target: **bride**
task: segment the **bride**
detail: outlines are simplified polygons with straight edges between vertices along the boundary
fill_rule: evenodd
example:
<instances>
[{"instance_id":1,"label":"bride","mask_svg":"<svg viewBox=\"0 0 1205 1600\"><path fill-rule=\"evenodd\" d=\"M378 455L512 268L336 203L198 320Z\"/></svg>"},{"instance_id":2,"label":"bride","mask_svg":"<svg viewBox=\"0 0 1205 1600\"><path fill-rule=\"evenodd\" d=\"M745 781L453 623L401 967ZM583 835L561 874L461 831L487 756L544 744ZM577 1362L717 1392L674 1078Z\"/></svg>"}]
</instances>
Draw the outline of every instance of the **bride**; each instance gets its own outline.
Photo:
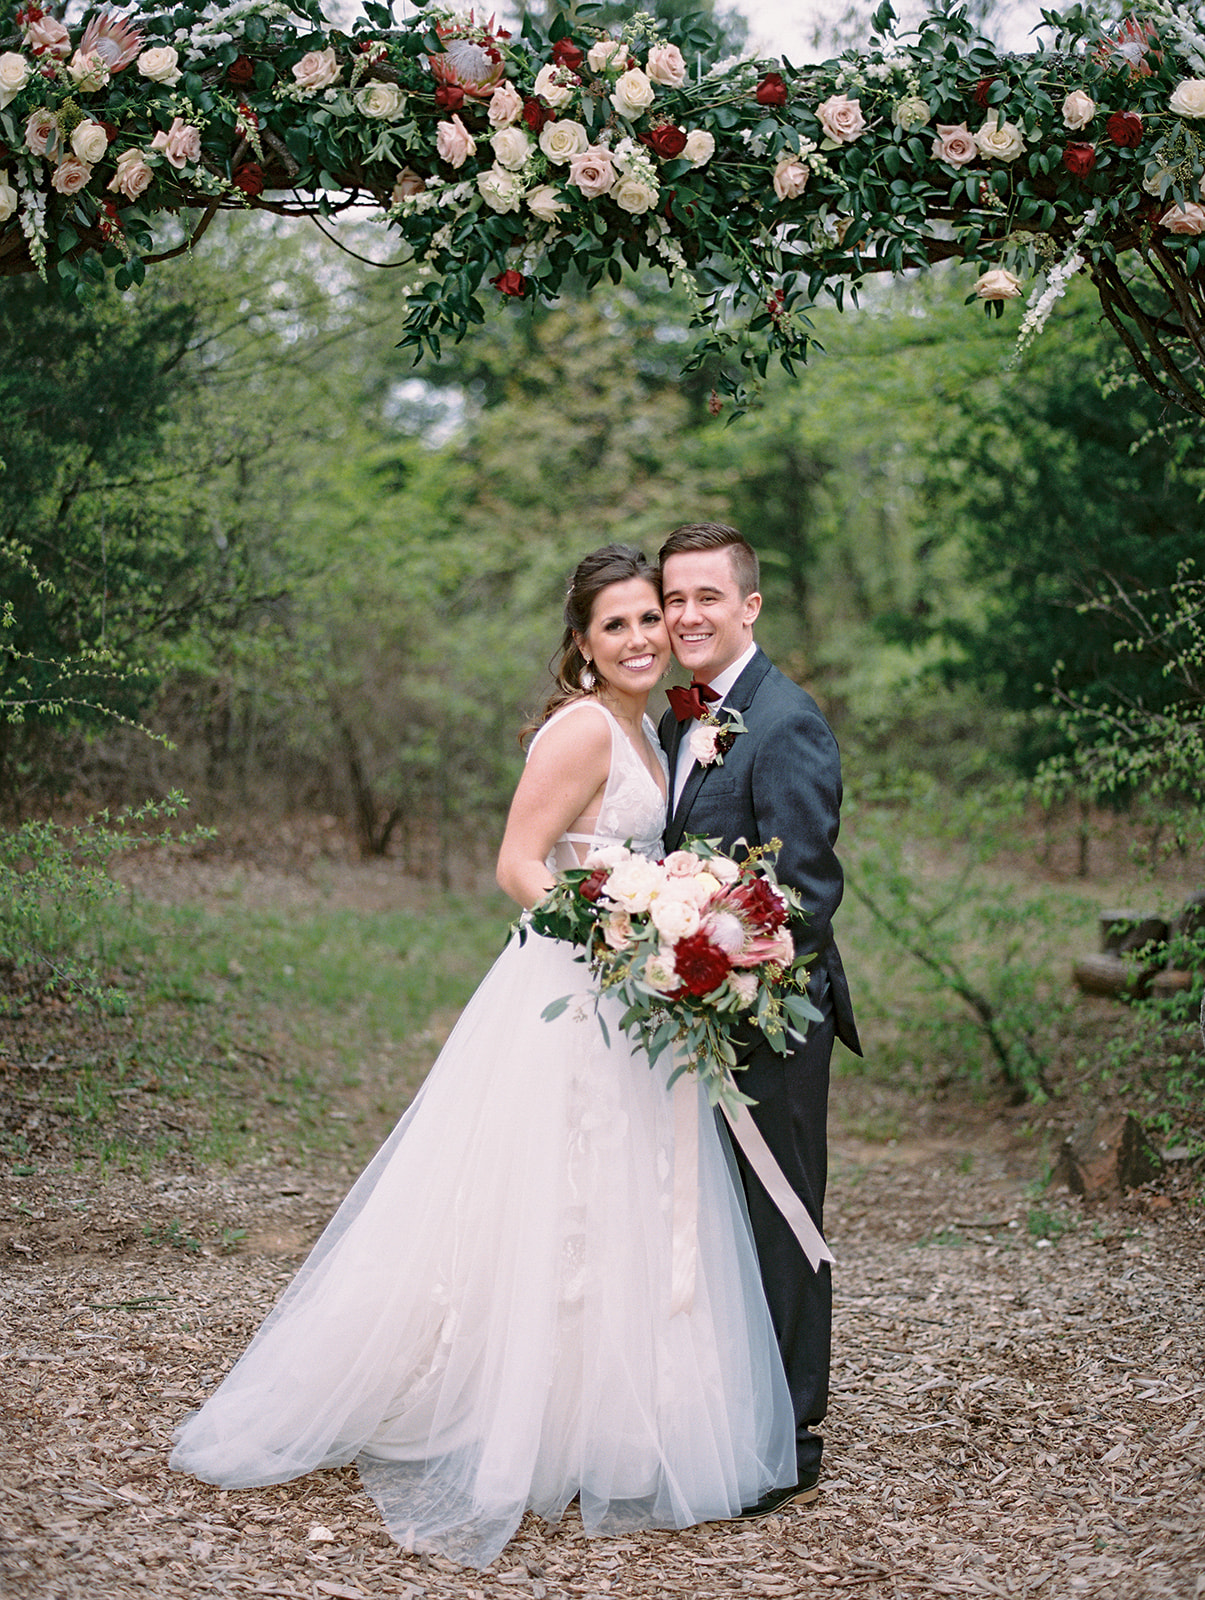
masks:
<instances>
[{"instance_id":1,"label":"bride","mask_svg":"<svg viewBox=\"0 0 1205 1600\"><path fill-rule=\"evenodd\" d=\"M726 1518L796 1477L793 1415L743 1210L714 1121L693 1077L667 1093L665 1061L652 1068L618 1028L620 1005L602 1001L606 1032L594 1012L587 971L567 944L532 935L513 938L472 998L413 1104L357 1183L227 1379L178 1429L171 1466L227 1488L265 1485L353 1461L397 1542L483 1568L501 1552L528 1508L554 1523L576 1496L586 1531L603 1534ZM554 870L580 864L592 848L621 841L656 854L665 820L666 768L645 705L670 656L656 572L634 548L610 544L581 560L569 585L557 688L534 734L497 863L499 884L525 908L551 888ZM685 1185L698 1222L693 1294L683 1306L672 1291L675 1222ZM698 1129L697 1167L675 1157L683 1100ZM582 999L545 1022L545 1006L570 993Z\"/></svg>"}]
</instances>

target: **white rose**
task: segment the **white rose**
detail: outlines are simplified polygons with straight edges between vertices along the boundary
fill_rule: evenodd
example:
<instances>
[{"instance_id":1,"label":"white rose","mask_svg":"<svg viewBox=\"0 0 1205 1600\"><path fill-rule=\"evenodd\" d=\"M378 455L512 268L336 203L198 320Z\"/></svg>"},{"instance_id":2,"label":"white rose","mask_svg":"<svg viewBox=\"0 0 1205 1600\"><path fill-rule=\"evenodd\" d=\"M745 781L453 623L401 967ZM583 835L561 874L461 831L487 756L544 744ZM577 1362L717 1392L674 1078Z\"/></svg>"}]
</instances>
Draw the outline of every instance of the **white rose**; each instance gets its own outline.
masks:
<instances>
[{"instance_id":1,"label":"white rose","mask_svg":"<svg viewBox=\"0 0 1205 1600\"><path fill-rule=\"evenodd\" d=\"M523 167L531 154L532 146L530 138L524 129L517 127L509 127L499 131L492 136L490 141L497 164L514 172Z\"/></svg>"},{"instance_id":2,"label":"white rose","mask_svg":"<svg viewBox=\"0 0 1205 1600\"><path fill-rule=\"evenodd\" d=\"M84 162L94 164L103 157L108 147L109 139L104 127L96 121L87 120L77 125L72 134L70 142L74 152Z\"/></svg>"},{"instance_id":3,"label":"white rose","mask_svg":"<svg viewBox=\"0 0 1205 1600\"><path fill-rule=\"evenodd\" d=\"M1005 268L996 268L984 272L976 282L975 291L980 299L1000 301L1019 298L1021 293L1021 280L1017 275Z\"/></svg>"},{"instance_id":4,"label":"white rose","mask_svg":"<svg viewBox=\"0 0 1205 1600\"><path fill-rule=\"evenodd\" d=\"M1067 95L1062 105L1062 115L1065 126L1073 130L1081 130L1089 124L1096 112L1096 102L1083 90L1074 90Z\"/></svg>"},{"instance_id":5,"label":"white rose","mask_svg":"<svg viewBox=\"0 0 1205 1600\"><path fill-rule=\"evenodd\" d=\"M390 119L399 115L405 106L405 96L398 84L387 82L373 82L360 89L355 96L355 104L362 114L372 119Z\"/></svg>"},{"instance_id":6,"label":"white rose","mask_svg":"<svg viewBox=\"0 0 1205 1600\"><path fill-rule=\"evenodd\" d=\"M573 156L586 150L590 144L586 128L581 123L571 120L560 120L547 123L539 135L539 147L549 160L555 164L565 164Z\"/></svg>"},{"instance_id":7,"label":"white rose","mask_svg":"<svg viewBox=\"0 0 1205 1600\"><path fill-rule=\"evenodd\" d=\"M6 221L15 213L18 203L18 192L9 179L8 171L0 171L0 221Z\"/></svg>"},{"instance_id":8,"label":"white rose","mask_svg":"<svg viewBox=\"0 0 1205 1600\"><path fill-rule=\"evenodd\" d=\"M555 186L546 184L529 191L524 197L527 207L538 219L547 223L551 223L568 208L559 191Z\"/></svg>"},{"instance_id":9,"label":"white rose","mask_svg":"<svg viewBox=\"0 0 1205 1600\"><path fill-rule=\"evenodd\" d=\"M645 180L634 175L623 175L610 190L611 197L619 207L629 214L638 215L645 213L656 204L659 194L658 188Z\"/></svg>"},{"instance_id":10,"label":"white rose","mask_svg":"<svg viewBox=\"0 0 1205 1600\"><path fill-rule=\"evenodd\" d=\"M975 143L982 156L1010 162L1016 159L1025 149L1024 141L1018 128L1007 121L1000 123L997 112L990 112L980 129L974 135Z\"/></svg>"},{"instance_id":11,"label":"white rose","mask_svg":"<svg viewBox=\"0 0 1205 1600\"><path fill-rule=\"evenodd\" d=\"M592 848L583 861L583 867L592 869L600 866L608 868L612 868L632 858L632 851L625 845L614 844Z\"/></svg>"},{"instance_id":12,"label":"white rose","mask_svg":"<svg viewBox=\"0 0 1205 1600\"><path fill-rule=\"evenodd\" d=\"M700 915L698 909L688 901L676 898L664 898L659 896L652 901L649 910L650 918L661 936L672 944L697 932L700 925Z\"/></svg>"},{"instance_id":13,"label":"white rose","mask_svg":"<svg viewBox=\"0 0 1205 1600\"><path fill-rule=\"evenodd\" d=\"M315 91L332 86L339 81L341 71L334 48L328 48L322 51L307 52L292 68L292 74L299 87Z\"/></svg>"},{"instance_id":14,"label":"white rose","mask_svg":"<svg viewBox=\"0 0 1205 1600\"><path fill-rule=\"evenodd\" d=\"M645 965L643 977L648 987L660 993L670 993L679 987L679 978L671 951L661 950L650 957Z\"/></svg>"},{"instance_id":15,"label":"white rose","mask_svg":"<svg viewBox=\"0 0 1205 1600\"><path fill-rule=\"evenodd\" d=\"M555 110L565 107L573 99L573 91L578 81L574 75L555 63L551 63L544 66L537 75L533 87L533 94L542 99L551 108Z\"/></svg>"},{"instance_id":16,"label":"white rose","mask_svg":"<svg viewBox=\"0 0 1205 1600\"><path fill-rule=\"evenodd\" d=\"M635 120L652 104L655 97L654 87L645 73L637 67L622 74L617 81L610 99L617 112L628 120Z\"/></svg>"},{"instance_id":17,"label":"white rose","mask_svg":"<svg viewBox=\"0 0 1205 1600\"><path fill-rule=\"evenodd\" d=\"M601 73L609 67L620 67L626 62L628 55L627 46L620 41L604 40L593 45L587 55L587 65L592 72Z\"/></svg>"},{"instance_id":18,"label":"white rose","mask_svg":"<svg viewBox=\"0 0 1205 1600\"><path fill-rule=\"evenodd\" d=\"M714 136L706 130L696 129L689 131L682 154L683 158L689 160L695 168L703 167L713 156L716 148Z\"/></svg>"},{"instance_id":19,"label":"white rose","mask_svg":"<svg viewBox=\"0 0 1205 1600\"><path fill-rule=\"evenodd\" d=\"M1196 118L1205 117L1205 79L1185 79L1172 92L1169 101L1170 110L1181 117Z\"/></svg>"},{"instance_id":20,"label":"white rose","mask_svg":"<svg viewBox=\"0 0 1205 1600\"><path fill-rule=\"evenodd\" d=\"M928 125L932 118L932 112L927 102L919 96L905 96L893 107L892 122L906 132L915 131Z\"/></svg>"},{"instance_id":21,"label":"white rose","mask_svg":"<svg viewBox=\"0 0 1205 1600\"><path fill-rule=\"evenodd\" d=\"M656 864L642 857L635 856L613 868L604 890L604 897L610 904L631 912L643 912L649 909L650 901L663 882L663 873Z\"/></svg>"},{"instance_id":22,"label":"white rose","mask_svg":"<svg viewBox=\"0 0 1205 1600\"><path fill-rule=\"evenodd\" d=\"M702 867L701 859L690 850L677 850L666 855L662 864L667 874L672 878L684 878L694 876Z\"/></svg>"},{"instance_id":23,"label":"white rose","mask_svg":"<svg viewBox=\"0 0 1205 1600\"><path fill-rule=\"evenodd\" d=\"M708 861L708 872L722 883L727 884L734 882L739 878L740 872L739 865L728 856L717 856Z\"/></svg>"},{"instance_id":24,"label":"white rose","mask_svg":"<svg viewBox=\"0 0 1205 1600\"><path fill-rule=\"evenodd\" d=\"M24 87L29 78L29 63L25 57L15 52L6 52L0 55L0 108L6 107Z\"/></svg>"},{"instance_id":25,"label":"white rose","mask_svg":"<svg viewBox=\"0 0 1205 1600\"><path fill-rule=\"evenodd\" d=\"M678 47L674 45L658 45L651 48L648 55L646 65L647 74L653 82L674 88L681 88L685 84L687 75L686 63Z\"/></svg>"},{"instance_id":26,"label":"white rose","mask_svg":"<svg viewBox=\"0 0 1205 1600\"><path fill-rule=\"evenodd\" d=\"M627 948L631 944L632 930L631 917L626 911L614 911L602 919L602 925L604 940L611 949L620 950Z\"/></svg>"},{"instance_id":27,"label":"white rose","mask_svg":"<svg viewBox=\"0 0 1205 1600\"><path fill-rule=\"evenodd\" d=\"M516 211L523 196L523 184L517 174L496 165L477 175L477 186L483 200L494 212L505 213Z\"/></svg>"},{"instance_id":28,"label":"white rose","mask_svg":"<svg viewBox=\"0 0 1205 1600\"><path fill-rule=\"evenodd\" d=\"M183 75L178 65L179 57L176 49L169 46L148 48L138 56L136 64L138 72L146 79L169 87L178 83Z\"/></svg>"},{"instance_id":29,"label":"white rose","mask_svg":"<svg viewBox=\"0 0 1205 1600\"><path fill-rule=\"evenodd\" d=\"M493 128L502 128L510 125L517 120L523 110L523 100L509 81L505 81L494 90L488 106L488 120Z\"/></svg>"}]
</instances>

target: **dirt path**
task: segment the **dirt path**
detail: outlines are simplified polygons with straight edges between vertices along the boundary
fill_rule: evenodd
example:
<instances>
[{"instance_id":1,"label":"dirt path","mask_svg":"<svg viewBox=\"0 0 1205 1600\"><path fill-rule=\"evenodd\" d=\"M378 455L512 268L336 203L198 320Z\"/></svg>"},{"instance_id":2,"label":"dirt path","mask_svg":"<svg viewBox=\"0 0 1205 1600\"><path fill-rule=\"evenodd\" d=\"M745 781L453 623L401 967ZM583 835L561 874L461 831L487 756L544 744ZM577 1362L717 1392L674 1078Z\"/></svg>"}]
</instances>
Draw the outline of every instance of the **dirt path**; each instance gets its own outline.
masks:
<instances>
[{"instance_id":1,"label":"dirt path","mask_svg":"<svg viewBox=\"0 0 1205 1600\"><path fill-rule=\"evenodd\" d=\"M821 1502L749 1528L731 1524L610 1541L586 1541L574 1514L555 1530L528 1521L496 1565L482 1576L396 1549L350 1469L316 1475L289 1486L228 1494L167 1473L165 1458L172 1425L208 1391L248 1338L344 1188L347 1175L257 1168L91 1185L85 1176L9 1178L0 1192L7 1240L1 1244L0 1592L14 1600L114 1600L150 1596L410 1597L715 1596L1039 1596L1043 1600L1199 1600L1205 1592L1205 1223L1200 1205L1151 1195L1088 1212L1065 1197L1032 1199L1033 1155L1006 1135L953 1138L883 1149L837 1138L829 1233L839 1260L836 1363Z\"/></svg>"}]
</instances>

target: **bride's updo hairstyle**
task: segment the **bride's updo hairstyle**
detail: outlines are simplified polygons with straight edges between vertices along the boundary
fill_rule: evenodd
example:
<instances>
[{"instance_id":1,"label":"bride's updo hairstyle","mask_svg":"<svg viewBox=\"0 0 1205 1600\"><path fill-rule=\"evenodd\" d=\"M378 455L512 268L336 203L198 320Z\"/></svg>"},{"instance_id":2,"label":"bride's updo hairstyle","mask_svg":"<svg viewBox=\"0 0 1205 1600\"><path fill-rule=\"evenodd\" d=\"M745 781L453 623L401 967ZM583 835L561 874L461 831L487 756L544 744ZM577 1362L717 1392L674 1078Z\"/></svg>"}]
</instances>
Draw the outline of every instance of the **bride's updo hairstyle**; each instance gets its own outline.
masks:
<instances>
[{"instance_id":1,"label":"bride's updo hairstyle","mask_svg":"<svg viewBox=\"0 0 1205 1600\"><path fill-rule=\"evenodd\" d=\"M571 700L596 690L597 684L577 644L575 636L584 636L589 628L598 596L610 586L634 579L646 580L660 595L660 577L658 569L634 546L613 542L586 555L575 568L566 591L563 615L565 626L558 653L549 663L557 687L537 718L523 729L521 738L540 726L559 708Z\"/></svg>"}]
</instances>

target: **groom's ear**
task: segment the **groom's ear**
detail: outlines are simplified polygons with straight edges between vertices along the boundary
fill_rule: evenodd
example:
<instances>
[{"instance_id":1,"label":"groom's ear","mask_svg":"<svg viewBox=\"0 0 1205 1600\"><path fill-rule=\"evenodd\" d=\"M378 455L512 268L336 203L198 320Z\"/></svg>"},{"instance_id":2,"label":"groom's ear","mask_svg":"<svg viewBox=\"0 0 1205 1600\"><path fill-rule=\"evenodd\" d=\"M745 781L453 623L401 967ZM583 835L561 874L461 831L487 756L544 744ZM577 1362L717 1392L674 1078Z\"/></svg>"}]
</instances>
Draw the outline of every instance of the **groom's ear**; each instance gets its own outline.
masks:
<instances>
[{"instance_id":1,"label":"groom's ear","mask_svg":"<svg viewBox=\"0 0 1205 1600\"><path fill-rule=\"evenodd\" d=\"M762 596L758 591L753 591L744 599L743 621L746 626L752 626L760 612L762 604Z\"/></svg>"}]
</instances>

